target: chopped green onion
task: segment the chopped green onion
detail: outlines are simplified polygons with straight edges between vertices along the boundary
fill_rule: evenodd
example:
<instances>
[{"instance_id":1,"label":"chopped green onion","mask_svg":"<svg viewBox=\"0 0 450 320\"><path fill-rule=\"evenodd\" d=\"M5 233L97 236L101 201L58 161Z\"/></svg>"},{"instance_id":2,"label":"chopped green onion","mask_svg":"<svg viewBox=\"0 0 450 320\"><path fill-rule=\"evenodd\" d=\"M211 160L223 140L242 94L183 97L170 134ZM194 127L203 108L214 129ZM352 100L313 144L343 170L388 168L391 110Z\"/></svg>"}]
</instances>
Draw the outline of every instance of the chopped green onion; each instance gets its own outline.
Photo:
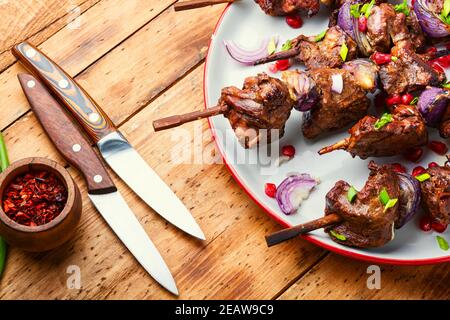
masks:
<instances>
[{"instance_id":1,"label":"chopped green onion","mask_svg":"<svg viewBox=\"0 0 450 320\"><path fill-rule=\"evenodd\" d=\"M381 117L382 118L378 119L374 125L374 128L377 130L381 129L383 127L387 124L393 121L392 119L392 115L388 113L384 113Z\"/></svg>"},{"instance_id":2,"label":"chopped green onion","mask_svg":"<svg viewBox=\"0 0 450 320\"><path fill-rule=\"evenodd\" d=\"M325 30L321 33L315 37L315 42L320 42L325 36L328 30L327 28L326 30Z\"/></svg>"},{"instance_id":3,"label":"chopped green onion","mask_svg":"<svg viewBox=\"0 0 450 320\"><path fill-rule=\"evenodd\" d=\"M436 236L436 239L440 248L445 251L448 251L449 249L449 245L445 238L444 238L440 236Z\"/></svg>"},{"instance_id":4,"label":"chopped green onion","mask_svg":"<svg viewBox=\"0 0 450 320\"><path fill-rule=\"evenodd\" d=\"M342 241L346 241L347 240L345 236L337 233L335 231L331 230L330 229L330 234L337 239Z\"/></svg>"},{"instance_id":5,"label":"chopped green onion","mask_svg":"<svg viewBox=\"0 0 450 320\"><path fill-rule=\"evenodd\" d=\"M423 182L431 178L430 174L426 173L424 173L415 177L419 182Z\"/></svg>"},{"instance_id":6,"label":"chopped green onion","mask_svg":"<svg viewBox=\"0 0 450 320\"><path fill-rule=\"evenodd\" d=\"M290 40L288 40L282 45L281 50L282 51L286 51L292 48L292 41Z\"/></svg>"},{"instance_id":7,"label":"chopped green onion","mask_svg":"<svg viewBox=\"0 0 450 320\"><path fill-rule=\"evenodd\" d=\"M7 152L5 143L2 135L0 133L0 172L4 171L9 165L9 160ZM1 237L0 239L0 277L2 275L6 261L6 257L7 249L6 243Z\"/></svg>"},{"instance_id":8,"label":"chopped green onion","mask_svg":"<svg viewBox=\"0 0 450 320\"><path fill-rule=\"evenodd\" d=\"M360 5L362 4L354 4L350 6L350 13L353 17L358 18L360 17Z\"/></svg>"},{"instance_id":9,"label":"chopped green onion","mask_svg":"<svg viewBox=\"0 0 450 320\"><path fill-rule=\"evenodd\" d=\"M401 4L398 4L394 6L394 8L395 12L399 13L401 12L405 14L407 16L409 15L410 11L407 1L408 0L404 0Z\"/></svg>"},{"instance_id":10,"label":"chopped green onion","mask_svg":"<svg viewBox=\"0 0 450 320\"><path fill-rule=\"evenodd\" d=\"M366 18L370 18L369 17L372 9L375 4L375 0L373 0L369 3L364 4L362 8L361 9L361 14L364 14Z\"/></svg>"},{"instance_id":11,"label":"chopped green onion","mask_svg":"<svg viewBox=\"0 0 450 320\"><path fill-rule=\"evenodd\" d=\"M352 203L356 196L357 196L358 192L353 186L351 186L348 191L347 194L347 198L350 203Z\"/></svg>"},{"instance_id":12,"label":"chopped green onion","mask_svg":"<svg viewBox=\"0 0 450 320\"><path fill-rule=\"evenodd\" d=\"M450 12L450 0L445 0L442 12L441 13L442 16L447 17L449 16Z\"/></svg>"},{"instance_id":13,"label":"chopped green onion","mask_svg":"<svg viewBox=\"0 0 450 320\"><path fill-rule=\"evenodd\" d=\"M418 97L414 97L414 98L410 103L410 105L416 105L418 102L419 98Z\"/></svg>"},{"instance_id":14,"label":"chopped green onion","mask_svg":"<svg viewBox=\"0 0 450 320\"><path fill-rule=\"evenodd\" d=\"M398 57L394 56L393 57L392 55L391 60L395 62L396 61L398 60Z\"/></svg>"},{"instance_id":15,"label":"chopped green onion","mask_svg":"<svg viewBox=\"0 0 450 320\"><path fill-rule=\"evenodd\" d=\"M448 82L446 83L441 85L443 88L450 89L450 82Z\"/></svg>"},{"instance_id":16,"label":"chopped green onion","mask_svg":"<svg viewBox=\"0 0 450 320\"><path fill-rule=\"evenodd\" d=\"M341 47L340 54L341 57L343 61L346 61L348 52L349 50L345 42L344 42Z\"/></svg>"},{"instance_id":17,"label":"chopped green onion","mask_svg":"<svg viewBox=\"0 0 450 320\"><path fill-rule=\"evenodd\" d=\"M398 199L396 198L392 199L389 199L385 206L384 211L384 212L388 210L390 208L394 207L398 201Z\"/></svg>"},{"instance_id":18,"label":"chopped green onion","mask_svg":"<svg viewBox=\"0 0 450 320\"><path fill-rule=\"evenodd\" d=\"M441 14L438 15L438 17L441 21L447 25L450 25L450 15L448 16L443 16L442 12Z\"/></svg>"},{"instance_id":19,"label":"chopped green onion","mask_svg":"<svg viewBox=\"0 0 450 320\"><path fill-rule=\"evenodd\" d=\"M387 188L383 188L380 193L379 197L380 201L383 205L387 205L388 201L389 203L390 198L388 193L386 189Z\"/></svg>"},{"instance_id":20,"label":"chopped green onion","mask_svg":"<svg viewBox=\"0 0 450 320\"><path fill-rule=\"evenodd\" d=\"M275 53L277 46L276 42L274 37L272 37L268 45L268 46L267 50L269 55L273 54L274 53Z\"/></svg>"}]
</instances>

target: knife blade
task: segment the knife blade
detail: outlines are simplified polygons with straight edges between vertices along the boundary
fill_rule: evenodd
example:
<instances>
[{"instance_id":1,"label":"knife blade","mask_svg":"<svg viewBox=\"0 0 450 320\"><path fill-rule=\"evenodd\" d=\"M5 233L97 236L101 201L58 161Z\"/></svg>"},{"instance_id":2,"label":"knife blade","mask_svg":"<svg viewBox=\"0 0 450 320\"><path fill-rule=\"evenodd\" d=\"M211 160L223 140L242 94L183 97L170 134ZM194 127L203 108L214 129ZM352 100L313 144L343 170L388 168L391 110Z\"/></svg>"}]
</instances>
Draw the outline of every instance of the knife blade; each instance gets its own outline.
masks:
<instances>
[{"instance_id":1,"label":"knife blade","mask_svg":"<svg viewBox=\"0 0 450 320\"><path fill-rule=\"evenodd\" d=\"M99 149L102 156L108 164L116 173L136 194L165 219L183 231L202 240L206 240L204 234L191 214L180 200L173 192L148 165L119 131L105 113L81 86L76 83L69 75L37 48L26 42L23 42L13 47L12 52L24 65L27 69L42 81L79 123Z\"/></svg>"},{"instance_id":2,"label":"knife blade","mask_svg":"<svg viewBox=\"0 0 450 320\"><path fill-rule=\"evenodd\" d=\"M102 161L93 149L78 127L60 105L50 94L42 83L30 74L19 74L18 78L27 99L34 113L37 117L45 131L56 147L68 162L80 170L86 180L89 198L111 228L136 259L153 278L171 293L177 295L178 291L174 280L164 260L117 189L104 167Z\"/></svg>"}]
</instances>

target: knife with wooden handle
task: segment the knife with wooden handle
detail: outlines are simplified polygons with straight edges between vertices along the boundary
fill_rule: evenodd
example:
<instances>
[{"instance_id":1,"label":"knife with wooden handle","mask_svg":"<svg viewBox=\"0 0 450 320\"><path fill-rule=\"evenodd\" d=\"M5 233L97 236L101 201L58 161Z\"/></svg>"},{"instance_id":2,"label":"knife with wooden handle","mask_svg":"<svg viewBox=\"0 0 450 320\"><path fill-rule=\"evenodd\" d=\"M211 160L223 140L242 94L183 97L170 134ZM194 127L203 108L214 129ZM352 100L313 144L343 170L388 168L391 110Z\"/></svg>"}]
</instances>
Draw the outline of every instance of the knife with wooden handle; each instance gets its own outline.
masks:
<instances>
[{"instance_id":1,"label":"knife with wooden handle","mask_svg":"<svg viewBox=\"0 0 450 320\"><path fill-rule=\"evenodd\" d=\"M63 109L59 103L53 98L42 83L30 74L18 74L19 81L32 109L49 137L59 151L69 163L79 169L87 182L88 196L109 225L125 245L151 276L170 292L178 294L175 282L166 264L156 248L147 235L132 211L128 206L112 181L101 160L88 141L80 131L80 129Z\"/></svg>"},{"instance_id":2,"label":"knife with wooden handle","mask_svg":"<svg viewBox=\"0 0 450 320\"><path fill-rule=\"evenodd\" d=\"M117 129L105 113L81 86L76 83L70 76L48 57L29 43L24 42L13 47L12 52L24 65L27 69L43 82L52 93L58 98L60 102L74 117L97 146L103 158L108 164L135 193L164 218L182 230L204 241L205 236L191 214L173 192L148 165L126 139Z\"/></svg>"}]
</instances>

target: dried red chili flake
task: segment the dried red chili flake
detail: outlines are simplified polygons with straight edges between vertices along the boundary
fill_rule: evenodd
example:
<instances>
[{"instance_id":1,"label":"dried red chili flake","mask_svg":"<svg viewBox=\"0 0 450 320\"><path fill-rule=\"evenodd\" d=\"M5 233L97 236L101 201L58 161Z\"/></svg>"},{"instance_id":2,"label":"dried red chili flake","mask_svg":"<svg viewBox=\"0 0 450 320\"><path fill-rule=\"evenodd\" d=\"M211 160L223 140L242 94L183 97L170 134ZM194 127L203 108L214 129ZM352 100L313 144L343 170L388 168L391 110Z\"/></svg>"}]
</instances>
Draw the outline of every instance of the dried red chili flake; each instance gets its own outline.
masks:
<instances>
[{"instance_id":1,"label":"dried red chili flake","mask_svg":"<svg viewBox=\"0 0 450 320\"><path fill-rule=\"evenodd\" d=\"M65 187L58 177L54 174L46 171L30 171L15 178L7 187L3 195L2 206L4 211L10 219L20 224L28 226L38 226L48 223L57 217L62 211L67 201L67 191Z\"/></svg>"}]
</instances>

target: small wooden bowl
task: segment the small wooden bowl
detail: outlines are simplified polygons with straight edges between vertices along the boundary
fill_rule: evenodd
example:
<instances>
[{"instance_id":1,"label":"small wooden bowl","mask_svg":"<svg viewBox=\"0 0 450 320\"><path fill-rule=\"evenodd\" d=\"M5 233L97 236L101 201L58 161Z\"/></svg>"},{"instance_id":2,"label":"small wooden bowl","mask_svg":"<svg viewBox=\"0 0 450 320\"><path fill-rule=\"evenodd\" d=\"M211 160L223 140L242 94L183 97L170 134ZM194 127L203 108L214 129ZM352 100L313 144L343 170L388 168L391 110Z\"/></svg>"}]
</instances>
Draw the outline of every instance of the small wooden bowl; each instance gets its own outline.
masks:
<instances>
[{"instance_id":1,"label":"small wooden bowl","mask_svg":"<svg viewBox=\"0 0 450 320\"><path fill-rule=\"evenodd\" d=\"M0 174L0 200L2 204L4 190L14 178L26 172L33 170L41 170L50 172L55 174L66 187L68 196L66 205L61 213L53 220L47 224L33 227L22 225L14 221L7 216L3 210L3 205L0 205L0 235L12 246L20 248L26 251L37 252L46 251L61 245L73 236L80 219L82 207L81 195L79 189L66 169L52 160L41 158L27 158L12 163L4 172Z\"/></svg>"}]
</instances>

